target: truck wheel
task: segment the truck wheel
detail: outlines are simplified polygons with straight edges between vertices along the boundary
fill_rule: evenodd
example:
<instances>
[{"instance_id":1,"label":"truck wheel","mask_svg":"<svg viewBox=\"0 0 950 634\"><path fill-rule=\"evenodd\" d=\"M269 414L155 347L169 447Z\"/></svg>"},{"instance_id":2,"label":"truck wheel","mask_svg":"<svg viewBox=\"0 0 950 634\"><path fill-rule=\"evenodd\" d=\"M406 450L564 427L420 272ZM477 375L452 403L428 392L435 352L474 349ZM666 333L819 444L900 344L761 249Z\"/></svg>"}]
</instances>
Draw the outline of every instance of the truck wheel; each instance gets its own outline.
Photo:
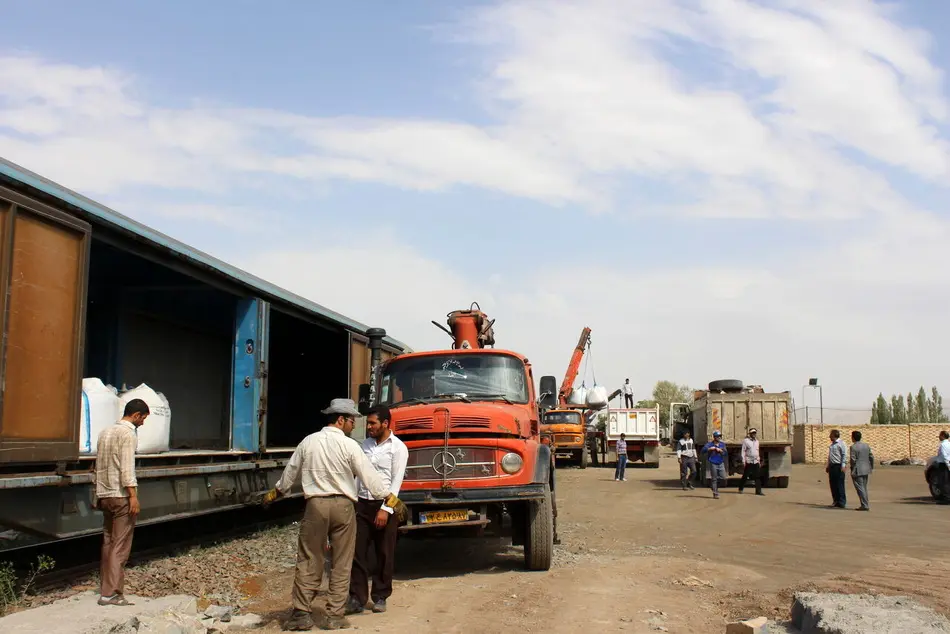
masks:
<instances>
[{"instance_id":1,"label":"truck wheel","mask_svg":"<svg viewBox=\"0 0 950 634\"><path fill-rule=\"evenodd\" d=\"M776 484L777 488L788 488L789 482L789 476L781 476L776 478Z\"/></svg>"},{"instance_id":2,"label":"truck wheel","mask_svg":"<svg viewBox=\"0 0 950 634\"><path fill-rule=\"evenodd\" d=\"M589 458L590 458L588 450L586 448L581 450L581 455L579 465L581 469L586 469L589 464Z\"/></svg>"},{"instance_id":3,"label":"truck wheel","mask_svg":"<svg viewBox=\"0 0 950 634\"><path fill-rule=\"evenodd\" d=\"M714 392L718 392L722 391L727 393L740 391L745 388L743 381L735 379L723 379L710 382L708 386L709 391Z\"/></svg>"},{"instance_id":4,"label":"truck wheel","mask_svg":"<svg viewBox=\"0 0 950 634\"><path fill-rule=\"evenodd\" d=\"M552 495L549 485L545 484L543 500L527 502L526 525L526 531L524 547L524 556L525 566L527 570L545 571L550 569L553 555L553 520Z\"/></svg>"}]
</instances>

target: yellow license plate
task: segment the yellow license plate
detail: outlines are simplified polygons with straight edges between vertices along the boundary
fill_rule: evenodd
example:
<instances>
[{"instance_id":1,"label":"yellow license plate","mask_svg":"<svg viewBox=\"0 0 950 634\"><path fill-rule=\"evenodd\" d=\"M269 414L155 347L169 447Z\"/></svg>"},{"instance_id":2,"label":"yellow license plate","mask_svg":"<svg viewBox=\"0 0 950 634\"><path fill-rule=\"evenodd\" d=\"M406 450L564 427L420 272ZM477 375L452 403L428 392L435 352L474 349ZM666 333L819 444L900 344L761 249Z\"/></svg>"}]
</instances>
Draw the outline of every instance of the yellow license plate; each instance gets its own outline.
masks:
<instances>
[{"instance_id":1,"label":"yellow license plate","mask_svg":"<svg viewBox=\"0 0 950 634\"><path fill-rule=\"evenodd\" d=\"M460 522L468 520L468 510L446 510L444 511L429 511L420 513L420 524L428 524L452 522Z\"/></svg>"}]
</instances>

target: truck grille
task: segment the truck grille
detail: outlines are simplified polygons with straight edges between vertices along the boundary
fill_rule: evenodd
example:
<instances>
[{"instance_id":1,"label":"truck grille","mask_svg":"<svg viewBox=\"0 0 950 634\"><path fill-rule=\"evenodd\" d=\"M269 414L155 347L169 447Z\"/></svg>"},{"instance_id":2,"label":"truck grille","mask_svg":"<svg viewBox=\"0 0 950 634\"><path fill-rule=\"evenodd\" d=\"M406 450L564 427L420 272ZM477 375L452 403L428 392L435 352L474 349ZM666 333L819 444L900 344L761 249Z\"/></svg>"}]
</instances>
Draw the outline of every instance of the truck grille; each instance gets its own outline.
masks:
<instances>
[{"instance_id":1,"label":"truck grille","mask_svg":"<svg viewBox=\"0 0 950 634\"><path fill-rule=\"evenodd\" d=\"M492 477L497 475L497 464L494 449L478 447L457 447L449 447L446 453L442 447L432 448L410 449L405 478L406 481L424 481L441 480L444 474L447 479L454 480Z\"/></svg>"},{"instance_id":2,"label":"truck grille","mask_svg":"<svg viewBox=\"0 0 950 634\"><path fill-rule=\"evenodd\" d=\"M583 437L579 435L569 434L555 434L555 442L559 444L569 444L578 443L583 441Z\"/></svg>"},{"instance_id":3,"label":"truck grille","mask_svg":"<svg viewBox=\"0 0 950 634\"><path fill-rule=\"evenodd\" d=\"M434 418L430 416L403 419L395 423L394 431L398 432L409 431L430 430L434 428ZM490 427L491 419L487 417L473 416L452 416L450 425L451 429L469 428L472 429L486 429Z\"/></svg>"}]
</instances>

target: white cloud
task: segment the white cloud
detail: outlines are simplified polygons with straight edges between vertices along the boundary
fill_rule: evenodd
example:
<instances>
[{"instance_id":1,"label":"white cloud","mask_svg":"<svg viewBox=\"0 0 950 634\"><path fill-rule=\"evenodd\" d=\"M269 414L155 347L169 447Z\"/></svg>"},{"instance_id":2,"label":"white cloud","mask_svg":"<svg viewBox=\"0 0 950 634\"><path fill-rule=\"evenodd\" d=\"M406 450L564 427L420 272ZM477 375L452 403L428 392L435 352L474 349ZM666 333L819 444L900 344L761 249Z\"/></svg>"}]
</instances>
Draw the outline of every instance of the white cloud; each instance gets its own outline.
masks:
<instances>
[{"instance_id":1,"label":"white cloud","mask_svg":"<svg viewBox=\"0 0 950 634\"><path fill-rule=\"evenodd\" d=\"M540 373L561 375L580 327L593 327L598 379L613 386L629 375L643 394L658 377L694 384L730 376L797 393L804 378L821 372L827 402L862 405L880 390L913 390L922 383L950 384L945 365L950 346L939 334L950 305L944 250L950 234L947 218L913 208L892 177L943 188L950 173L950 147L940 128L949 118L942 71L931 61L928 35L897 24L894 10L860 0L777 0L765 6L742 0L512 0L471 11L453 33L482 56L482 74L472 79L475 95L491 119L490 126L445 119L392 119L382 107L378 117L314 116L209 103L204 95L185 95L183 108L157 107L124 70L53 63L37 57L0 56L0 154L77 190L125 203L118 210L162 219L163 226L195 219L226 226L258 214L239 198L247 188L284 193L288 183L373 182L428 193L465 185L556 205L721 219L754 218L767 229L774 218L851 221L852 233L826 236L825 247L789 248L782 233L736 234L734 245L711 245L708 253L685 254L681 265L631 274L619 264L601 269L584 263L509 270L486 259L475 269L448 266L433 247L412 247L400 232L360 238L320 235L318 246L301 238L316 230L296 225L281 247L219 254L230 261L364 322L378 323L418 349L444 344L445 335L428 322L476 300L498 321L499 344L525 351ZM740 255L748 238L784 256L730 266L719 264L717 248ZM622 194L632 178L650 182L677 202L642 197L633 210ZM137 187L173 192L175 203L136 204Z\"/></svg>"},{"instance_id":2,"label":"white cloud","mask_svg":"<svg viewBox=\"0 0 950 634\"><path fill-rule=\"evenodd\" d=\"M950 281L943 275L944 245L950 234L950 222L923 216L918 222L878 225L824 253L796 257L772 269L706 266L631 275L584 264L546 264L544 268L498 271L487 262L475 272L450 265L406 245L404 237L390 230L346 246L289 247L251 255L229 254L242 268L372 325L383 325L392 335L421 350L444 347L448 338L429 321L444 322L445 314L475 301L496 320L497 347L521 351L533 362L536 376L553 373L560 381L581 327L592 327L592 377L613 389L628 375L639 395L647 394L656 380L666 378L700 387L717 378L737 378L775 390L789 390L798 401L801 386L809 376L821 375L827 405L865 407L880 390L915 391L920 384L950 386L945 363L950 346L942 336L942 321L950 309ZM893 273L904 266L923 273L918 279ZM320 273L345 269L346 276ZM379 244L393 245L381 252Z\"/></svg>"}]
</instances>

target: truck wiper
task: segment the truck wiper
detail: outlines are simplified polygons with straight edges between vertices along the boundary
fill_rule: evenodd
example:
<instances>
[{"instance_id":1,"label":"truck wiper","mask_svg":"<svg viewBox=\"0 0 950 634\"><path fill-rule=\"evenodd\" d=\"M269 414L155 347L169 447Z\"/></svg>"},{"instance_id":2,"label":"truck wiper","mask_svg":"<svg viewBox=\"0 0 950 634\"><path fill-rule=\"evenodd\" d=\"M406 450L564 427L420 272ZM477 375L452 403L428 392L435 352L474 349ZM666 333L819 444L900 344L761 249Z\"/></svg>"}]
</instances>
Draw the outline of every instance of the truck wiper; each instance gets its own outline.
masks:
<instances>
[{"instance_id":1,"label":"truck wiper","mask_svg":"<svg viewBox=\"0 0 950 634\"><path fill-rule=\"evenodd\" d=\"M471 403L471 401L464 393L445 393L443 394L438 394L423 398L411 398L394 404L393 407L415 404L430 404L431 400L444 399L457 399L467 403Z\"/></svg>"},{"instance_id":2,"label":"truck wiper","mask_svg":"<svg viewBox=\"0 0 950 634\"><path fill-rule=\"evenodd\" d=\"M476 394L472 397L479 400L484 399L498 399L502 400L508 404L515 404L504 394Z\"/></svg>"}]
</instances>

